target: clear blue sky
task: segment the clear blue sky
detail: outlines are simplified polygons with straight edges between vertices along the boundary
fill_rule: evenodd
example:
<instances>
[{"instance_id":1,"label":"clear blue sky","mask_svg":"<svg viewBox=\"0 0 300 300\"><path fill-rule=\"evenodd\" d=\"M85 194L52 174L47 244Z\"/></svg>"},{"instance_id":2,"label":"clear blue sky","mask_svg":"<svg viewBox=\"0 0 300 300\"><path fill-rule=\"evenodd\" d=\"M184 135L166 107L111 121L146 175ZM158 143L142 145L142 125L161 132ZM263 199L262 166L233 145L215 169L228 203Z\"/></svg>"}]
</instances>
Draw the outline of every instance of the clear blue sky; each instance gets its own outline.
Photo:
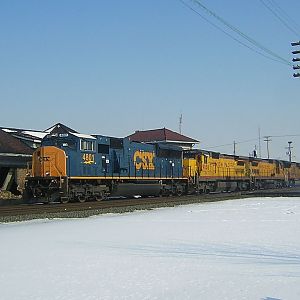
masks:
<instances>
[{"instance_id":1,"label":"clear blue sky","mask_svg":"<svg viewBox=\"0 0 300 300\"><path fill-rule=\"evenodd\" d=\"M35 129L44 129L59 121L83 133L95 133L123 137L135 131L165 127L178 132L180 114L183 114L182 134L201 140L200 147L232 154L233 146L211 147L241 141L257 138L259 125L262 135L300 134L300 80L292 77L292 67L269 60L242 46L209 24L178 0L129 1L75 0L44 1L2 0L0 4L0 80L1 126ZM292 58L290 42L300 38L288 29L258 0L207 1L201 2L243 32L290 62ZM270 156L287 159L285 148L289 139L293 141L295 159L300 160L300 137L273 138L270 144ZM296 22L300 33L300 0L276 0L275 2ZM237 154L246 155L252 151L257 141L237 145ZM208 19L229 32L224 26L191 1L184 0ZM266 156L266 143L262 142L262 155Z\"/></svg>"}]
</instances>

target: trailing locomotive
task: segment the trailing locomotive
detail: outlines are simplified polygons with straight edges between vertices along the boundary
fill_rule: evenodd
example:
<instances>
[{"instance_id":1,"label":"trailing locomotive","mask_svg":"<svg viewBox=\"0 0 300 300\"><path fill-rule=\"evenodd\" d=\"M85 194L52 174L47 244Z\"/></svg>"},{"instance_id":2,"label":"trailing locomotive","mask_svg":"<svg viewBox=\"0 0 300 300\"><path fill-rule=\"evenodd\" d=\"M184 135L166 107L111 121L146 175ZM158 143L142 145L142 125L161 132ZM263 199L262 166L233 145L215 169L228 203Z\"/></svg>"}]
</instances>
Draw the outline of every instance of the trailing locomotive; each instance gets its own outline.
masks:
<instances>
[{"instance_id":1,"label":"trailing locomotive","mask_svg":"<svg viewBox=\"0 0 300 300\"><path fill-rule=\"evenodd\" d=\"M75 133L57 133L45 137L42 143L42 147L36 150L33 155L31 175L26 179L24 196L28 199L35 199L35 201L49 202L58 201L64 202L73 201L85 202L87 200L101 200L109 196L131 196L135 195L148 196L154 196L176 194L182 194L187 186L187 179L183 177L182 148L175 146L168 146L161 144L145 144L131 141L126 138L122 139L98 135L86 135Z\"/></svg>"},{"instance_id":2,"label":"trailing locomotive","mask_svg":"<svg viewBox=\"0 0 300 300\"><path fill-rule=\"evenodd\" d=\"M293 186L296 180L300 180L300 164L296 163L290 163L285 161L260 159L251 157L242 157L201 150L193 150L185 152L184 161L183 159L184 170L183 175L189 178L193 183L192 185L196 192L205 193L221 191L237 191L257 189L278 188Z\"/></svg>"},{"instance_id":3,"label":"trailing locomotive","mask_svg":"<svg viewBox=\"0 0 300 300\"><path fill-rule=\"evenodd\" d=\"M69 132L49 134L43 139L42 147L36 150L33 155L31 175L26 178L24 197L30 200L45 202L62 202L75 201L84 202L88 200L100 201L109 196L131 196L138 195L142 196L179 195L193 193L205 193L227 191L242 191L254 189L279 188L293 185L296 180L300 180L300 164L283 161L259 159L251 157L242 157L201 150L187 150L183 151L181 147L159 143L149 144L131 141L127 138L122 139L99 135L86 135Z\"/></svg>"}]
</instances>

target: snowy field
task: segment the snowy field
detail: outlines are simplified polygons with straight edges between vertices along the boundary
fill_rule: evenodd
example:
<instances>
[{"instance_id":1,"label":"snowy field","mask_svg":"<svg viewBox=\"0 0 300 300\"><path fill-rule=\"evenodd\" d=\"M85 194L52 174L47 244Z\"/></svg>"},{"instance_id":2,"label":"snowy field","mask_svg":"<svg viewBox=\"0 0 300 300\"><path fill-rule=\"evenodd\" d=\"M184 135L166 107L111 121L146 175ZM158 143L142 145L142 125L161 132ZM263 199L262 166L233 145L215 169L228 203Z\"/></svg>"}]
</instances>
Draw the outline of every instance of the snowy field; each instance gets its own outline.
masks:
<instances>
[{"instance_id":1,"label":"snowy field","mask_svg":"<svg viewBox=\"0 0 300 300\"><path fill-rule=\"evenodd\" d=\"M94 299L198 299L211 300L218 299L300 300L300 198L253 198L249 199L198 204L117 215L104 215L81 219L42 220L7 224L0 224L0 300L25 299L58 300L69 299L83 300Z\"/></svg>"}]
</instances>

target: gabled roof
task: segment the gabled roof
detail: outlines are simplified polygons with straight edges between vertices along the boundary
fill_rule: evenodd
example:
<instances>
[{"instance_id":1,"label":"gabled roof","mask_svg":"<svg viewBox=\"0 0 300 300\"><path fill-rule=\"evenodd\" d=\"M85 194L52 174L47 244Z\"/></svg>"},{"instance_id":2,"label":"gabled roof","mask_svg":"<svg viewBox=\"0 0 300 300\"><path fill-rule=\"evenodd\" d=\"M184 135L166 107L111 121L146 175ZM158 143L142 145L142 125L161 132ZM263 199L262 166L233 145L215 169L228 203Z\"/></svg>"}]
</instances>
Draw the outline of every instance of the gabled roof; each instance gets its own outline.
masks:
<instances>
[{"instance_id":1,"label":"gabled roof","mask_svg":"<svg viewBox=\"0 0 300 300\"><path fill-rule=\"evenodd\" d=\"M32 154L35 146L30 147L27 143L32 143L32 145L36 145L40 144L43 138L49 133L53 134L60 133L77 133L76 131L60 123L58 123L43 131L16 128L0 127L1 134L0 137L0 153L13 153ZM27 149L31 149L34 148L28 153Z\"/></svg>"},{"instance_id":2,"label":"gabled roof","mask_svg":"<svg viewBox=\"0 0 300 300\"><path fill-rule=\"evenodd\" d=\"M72 129L61 123L58 123L45 130L44 131L44 132L49 133L79 133L73 129Z\"/></svg>"},{"instance_id":3,"label":"gabled roof","mask_svg":"<svg viewBox=\"0 0 300 300\"><path fill-rule=\"evenodd\" d=\"M137 131L133 134L132 134L126 137L132 141L143 142L170 142L193 143L191 144L199 143L199 141L186 136L180 134L171 130L165 128L161 128L161 129L148 130L144 131Z\"/></svg>"},{"instance_id":4,"label":"gabled roof","mask_svg":"<svg viewBox=\"0 0 300 300\"><path fill-rule=\"evenodd\" d=\"M33 130L29 130L13 128L0 127L0 129L9 134L15 137L26 140L39 141L48 133L42 132L44 131Z\"/></svg>"},{"instance_id":5,"label":"gabled roof","mask_svg":"<svg viewBox=\"0 0 300 300\"><path fill-rule=\"evenodd\" d=\"M26 154L30 155L32 154L34 150L30 147L28 146L17 138L14 137L10 134L1 129L0 130L0 153L5 153L22 154Z\"/></svg>"}]
</instances>

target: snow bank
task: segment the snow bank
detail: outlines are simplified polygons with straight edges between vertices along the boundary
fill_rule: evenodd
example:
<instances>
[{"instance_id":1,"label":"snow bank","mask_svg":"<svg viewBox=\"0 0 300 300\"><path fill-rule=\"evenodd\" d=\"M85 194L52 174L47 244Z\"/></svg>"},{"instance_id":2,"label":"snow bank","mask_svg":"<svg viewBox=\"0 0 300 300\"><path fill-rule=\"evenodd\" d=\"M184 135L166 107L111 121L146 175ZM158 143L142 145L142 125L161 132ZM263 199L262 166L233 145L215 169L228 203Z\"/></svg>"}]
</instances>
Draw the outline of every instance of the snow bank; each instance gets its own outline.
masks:
<instances>
[{"instance_id":1,"label":"snow bank","mask_svg":"<svg viewBox=\"0 0 300 300\"><path fill-rule=\"evenodd\" d=\"M76 299L210 299L261 299L268 300L283 299L296 300L300 299L300 198L254 198L192 205L119 215L105 215L83 219L67 220L35 221L7 224L0 224L0 299L8 300L19 299Z\"/></svg>"}]
</instances>

